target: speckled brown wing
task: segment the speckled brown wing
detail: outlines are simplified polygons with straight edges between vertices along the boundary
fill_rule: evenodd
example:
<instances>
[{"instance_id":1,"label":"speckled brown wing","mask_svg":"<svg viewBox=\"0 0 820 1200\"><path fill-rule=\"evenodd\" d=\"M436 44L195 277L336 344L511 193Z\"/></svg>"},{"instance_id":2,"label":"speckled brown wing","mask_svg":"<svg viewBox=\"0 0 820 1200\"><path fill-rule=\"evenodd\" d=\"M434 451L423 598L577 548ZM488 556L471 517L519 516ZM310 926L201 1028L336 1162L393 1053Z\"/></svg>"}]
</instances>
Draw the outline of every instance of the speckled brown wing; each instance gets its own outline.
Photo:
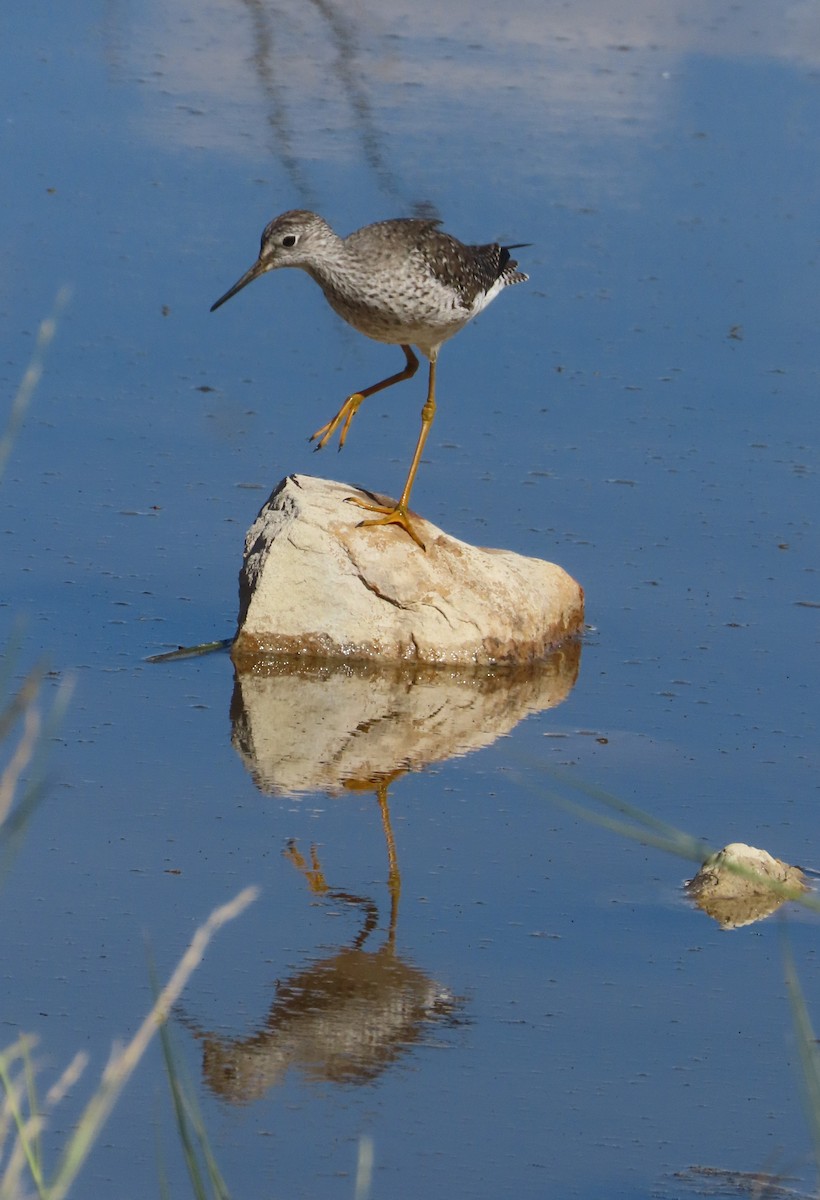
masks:
<instances>
[{"instance_id":1,"label":"speckled brown wing","mask_svg":"<svg viewBox=\"0 0 820 1200\"><path fill-rule=\"evenodd\" d=\"M432 230L425 247L431 273L438 281L459 294L465 307L472 308L478 298L489 292L500 282L505 286L525 281L527 277L524 273L516 271L517 263L511 257L508 249L496 243L475 246L464 244L444 233Z\"/></svg>"}]
</instances>

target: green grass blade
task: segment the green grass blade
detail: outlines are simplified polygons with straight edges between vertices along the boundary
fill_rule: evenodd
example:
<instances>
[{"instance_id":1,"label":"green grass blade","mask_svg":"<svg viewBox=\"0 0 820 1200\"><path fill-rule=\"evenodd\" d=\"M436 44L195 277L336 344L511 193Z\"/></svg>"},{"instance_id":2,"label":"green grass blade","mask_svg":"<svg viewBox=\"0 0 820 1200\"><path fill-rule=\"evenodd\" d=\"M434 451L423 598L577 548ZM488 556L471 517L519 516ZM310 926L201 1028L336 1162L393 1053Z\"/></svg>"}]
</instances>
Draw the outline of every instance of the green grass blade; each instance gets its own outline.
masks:
<instances>
[{"instance_id":1,"label":"green grass blade","mask_svg":"<svg viewBox=\"0 0 820 1200\"><path fill-rule=\"evenodd\" d=\"M796 1039L802 1070L806 1104L806 1111L818 1174L818 1183L820 1187L820 1060L817 1043L803 993L797 975L790 947L784 943L784 966L787 988L792 1010Z\"/></svg>"},{"instance_id":2,"label":"green grass blade","mask_svg":"<svg viewBox=\"0 0 820 1200\"><path fill-rule=\"evenodd\" d=\"M688 834L603 790L561 772L549 770L547 774L570 789L583 793L606 808L629 819L625 821L571 800L555 790L539 791L553 803L583 820L609 830L617 835L660 850L686 860L703 864L715 851L709 844ZM741 876L764 884L772 893L815 912L820 912L820 897L812 891L802 892L795 890L794 886L761 876L757 871L738 863L728 862L725 868ZM531 776L520 781L523 786L534 787ZM544 774L543 765L539 773Z\"/></svg>"},{"instance_id":3,"label":"green grass blade","mask_svg":"<svg viewBox=\"0 0 820 1200\"><path fill-rule=\"evenodd\" d=\"M31 1118L26 1118L20 1103L21 1089L20 1085L12 1076L12 1069L15 1062L23 1060L24 1076L28 1074L26 1066L32 1041L24 1036L0 1053L0 1084L5 1092L7 1108L11 1115L17 1137L16 1147L23 1155L28 1166L31 1177L41 1198L47 1197L47 1193L39 1150L39 1138L36 1119L33 1123ZM2 1181L2 1190L5 1194L7 1180L4 1174ZM35 1131L32 1137L32 1124Z\"/></svg>"},{"instance_id":4,"label":"green grass blade","mask_svg":"<svg viewBox=\"0 0 820 1200\"><path fill-rule=\"evenodd\" d=\"M206 1130L189 1081L184 1077L181 1065L174 1051L170 1030L166 1024L160 1033L166 1068L180 1141L194 1192L198 1200L208 1200L209 1193L206 1187L199 1159L200 1155L211 1187L210 1194L218 1200L230 1200L230 1195L212 1152Z\"/></svg>"}]
</instances>

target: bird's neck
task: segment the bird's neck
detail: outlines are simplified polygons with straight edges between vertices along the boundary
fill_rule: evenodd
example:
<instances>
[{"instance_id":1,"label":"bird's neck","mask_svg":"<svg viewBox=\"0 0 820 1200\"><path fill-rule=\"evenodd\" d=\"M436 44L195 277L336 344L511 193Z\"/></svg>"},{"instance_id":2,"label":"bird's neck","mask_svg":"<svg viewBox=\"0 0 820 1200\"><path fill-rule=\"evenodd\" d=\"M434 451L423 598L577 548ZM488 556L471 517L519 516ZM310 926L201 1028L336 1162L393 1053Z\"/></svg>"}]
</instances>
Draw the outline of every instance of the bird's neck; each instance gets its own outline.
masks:
<instances>
[{"instance_id":1,"label":"bird's neck","mask_svg":"<svg viewBox=\"0 0 820 1200\"><path fill-rule=\"evenodd\" d=\"M356 300L360 292L361 282L361 270L354 254L346 250L342 239L338 239L338 245L328 248L322 259L306 265L305 269L328 296L334 294Z\"/></svg>"}]
</instances>

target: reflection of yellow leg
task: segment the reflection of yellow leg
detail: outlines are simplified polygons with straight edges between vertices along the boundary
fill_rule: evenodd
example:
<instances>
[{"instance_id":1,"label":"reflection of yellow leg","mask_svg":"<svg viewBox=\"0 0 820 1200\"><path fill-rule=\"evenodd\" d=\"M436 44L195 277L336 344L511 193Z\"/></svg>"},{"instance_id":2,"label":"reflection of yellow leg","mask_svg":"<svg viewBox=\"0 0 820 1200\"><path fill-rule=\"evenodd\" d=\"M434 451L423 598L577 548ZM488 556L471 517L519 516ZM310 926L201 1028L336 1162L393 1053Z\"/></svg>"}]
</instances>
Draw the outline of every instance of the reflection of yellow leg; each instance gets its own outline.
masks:
<instances>
[{"instance_id":1,"label":"reflection of yellow leg","mask_svg":"<svg viewBox=\"0 0 820 1200\"><path fill-rule=\"evenodd\" d=\"M384 515L359 523L363 527L391 524L399 524L424 551L426 547L410 521L408 510L410 495L426 441L436 412L435 389L436 361L434 356L430 362L428 393L421 415L422 423L419 436L405 485L398 503L394 506L377 505L366 502L356 497L348 497L350 501L369 511L377 512Z\"/></svg>"},{"instance_id":2,"label":"reflection of yellow leg","mask_svg":"<svg viewBox=\"0 0 820 1200\"><path fill-rule=\"evenodd\" d=\"M380 808L387 849L389 874L388 879L388 884L391 897L391 909L388 936L388 945L394 947L396 932L401 886L401 882L394 837L391 824L389 808L388 791L389 786L395 776L388 776L378 784L376 793Z\"/></svg>"},{"instance_id":3,"label":"reflection of yellow leg","mask_svg":"<svg viewBox=\"0 0 820 1200\"><path fill-rule=\"evenodd\" d=\"M317 441L316 451L322 449L332 437L338 427L342 425L339 441L339 451L343 447L353 418L364 399L380 391L412 377L418 368L419 360L409 345L402 345L406 360L405 369L361 391L353 394L347 398L337 414L324 426L318 430L310 437L309 442Z\"/></svg>"},{"instance_id":4,"label":"reflection of yellow leg","mask_svg":"<svg viewBox=\"0 0 820 1200\"><path fill-rule=\"evenodd\" d=\"M401 884L395 841L390 818L388 793L390 785L406 772L403 767L385 775L375 775L370 778L347 780L344 786L349 791L359 793L375 790L380 809L388 859L388 885L391 896L390 941L394 938Z\"/></svg>"},{"instance_id":5,"label":"reflection of yellow leg","mask_svg":"<svg viewBox=\"0 0 820 1200\"><path fill-rule=\"evenodd\" d=\"M292 862L305 877L312 892L318 895L325 895L329 889L319 863L318 856L315 845L311 845L311 867L309 868L303 856L297 847L295 841L289 841L283 855Z\"/></svg>"}]
</instances>

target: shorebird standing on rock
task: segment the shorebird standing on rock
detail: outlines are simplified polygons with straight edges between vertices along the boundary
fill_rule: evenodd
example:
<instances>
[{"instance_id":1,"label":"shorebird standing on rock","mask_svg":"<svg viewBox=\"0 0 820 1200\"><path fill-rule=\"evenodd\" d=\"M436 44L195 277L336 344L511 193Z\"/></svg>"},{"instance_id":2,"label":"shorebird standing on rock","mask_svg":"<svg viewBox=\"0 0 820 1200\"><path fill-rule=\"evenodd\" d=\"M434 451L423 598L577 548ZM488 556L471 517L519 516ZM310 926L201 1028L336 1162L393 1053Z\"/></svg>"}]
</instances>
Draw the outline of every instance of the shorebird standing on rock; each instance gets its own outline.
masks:
<instances>
[{"instance_id":1,"label":"shorebird standing on rock","mask_svg":"<svg viewBox=\"0 0 820 1200\"><path fill-rule=\"evenodd\" d=\"M423 543L409 516L410 494L436 410L435 388L436 364L440 347L479 313L506 287L527 280L509 253L520 246L468 245L441 231L437 220L400 218L366 226L344 238L339 237L322 217L305 210L290 210L272 220L263 231L259 256L255 264L211 307L212 312L259 276L280 267L302 268L318 283L330 305L346 322L371 339L401 346L407 359L403 370L347 397L337 414L310 438L322 449L341 425L338 448L342 448L354 416L365 398L415 375L419 364L413 345L429 360L428 392L421 414L421 429L401 497L394 506L372 504L353 496L348 498L366 510L382 514L361 525L399 524L423 550Z\"/></svg>"}]
</instances>

